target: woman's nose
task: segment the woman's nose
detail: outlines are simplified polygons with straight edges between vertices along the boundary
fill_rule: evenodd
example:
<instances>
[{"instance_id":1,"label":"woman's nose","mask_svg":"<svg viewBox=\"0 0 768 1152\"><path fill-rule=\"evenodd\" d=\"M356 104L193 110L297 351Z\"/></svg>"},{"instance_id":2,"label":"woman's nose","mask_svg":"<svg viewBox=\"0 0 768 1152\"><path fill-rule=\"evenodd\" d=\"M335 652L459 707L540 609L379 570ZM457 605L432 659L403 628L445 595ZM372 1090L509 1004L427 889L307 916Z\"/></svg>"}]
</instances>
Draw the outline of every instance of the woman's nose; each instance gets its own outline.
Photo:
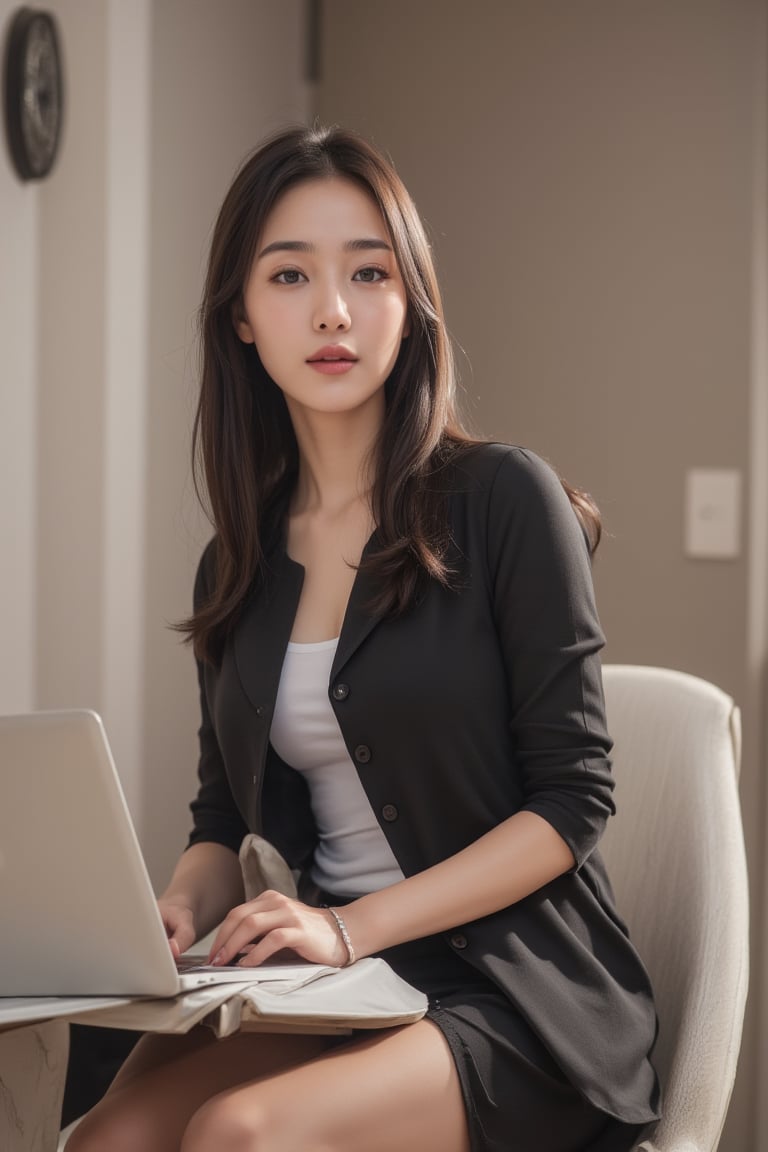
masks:
<instances>
[{"instance_id":1,"label":"woman's nose","mask_svg":"<svg viewBox=\"0 0 768 1152\"><path fill-rule=\"evenodd\" d=\"M314 320L314 328L319 331L346 331L350 326L350 316L346 302L338 290L328 290L322 294L316 305Z\"/></svg>"}]
</instances>

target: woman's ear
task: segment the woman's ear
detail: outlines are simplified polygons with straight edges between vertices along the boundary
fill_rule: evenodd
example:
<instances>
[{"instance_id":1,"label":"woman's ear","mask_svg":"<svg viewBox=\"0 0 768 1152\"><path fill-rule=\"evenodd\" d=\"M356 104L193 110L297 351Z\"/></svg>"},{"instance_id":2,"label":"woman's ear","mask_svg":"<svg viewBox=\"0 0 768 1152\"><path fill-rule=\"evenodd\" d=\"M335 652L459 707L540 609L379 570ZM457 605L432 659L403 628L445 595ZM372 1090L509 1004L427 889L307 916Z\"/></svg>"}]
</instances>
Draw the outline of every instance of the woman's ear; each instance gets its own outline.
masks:
<instances>
[{"instance_id":1,"label":"woman's ear","mask_svg":"<svg viewBox=\"0 0 768 1152\"><path fill-rule=\"evenodd\" d=\"M255 343L255 338L243 306L242 299L238 298L234 303L232 307L232 319L233 325L238 336L242 342L251 344Z\"/></svg>"}]
</instances>

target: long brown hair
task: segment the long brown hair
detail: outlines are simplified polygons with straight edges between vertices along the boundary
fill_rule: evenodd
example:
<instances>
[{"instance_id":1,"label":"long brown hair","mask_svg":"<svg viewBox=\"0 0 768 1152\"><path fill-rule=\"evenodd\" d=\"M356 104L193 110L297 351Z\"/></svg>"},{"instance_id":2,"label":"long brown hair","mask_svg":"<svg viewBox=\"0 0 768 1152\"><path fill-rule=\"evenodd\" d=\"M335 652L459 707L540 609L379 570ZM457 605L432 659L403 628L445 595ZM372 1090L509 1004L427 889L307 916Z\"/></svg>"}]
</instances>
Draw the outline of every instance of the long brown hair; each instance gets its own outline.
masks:
<instances>
[{"instance_id":1,"label":"long brown hair","mask_svg":"<svg viewBox=\"0 0 768 1152\"><path fill-rule=\"evenodd\" d=\"M245 161L225 197L214 229L200 314L201 352L201 387L193 434L194 485L215 529L213 580L207 600L178 628L192 640L197 658L215 662L248 594L263 572L265 540L284 506L298 469L298 448L283 395L262 365L254 345L242 342L234 329L257 246L269 214L285 190L299 182L336 176L354 180L373 197L387 226L405 288L411 330L385 386L385 416L375 449L372 507L380 547L364 563L384 578L376 611L400 613L412 603L418 587L427 577L449 584L451 574L445 557L447 528L444 498L430 479L452 455L476 441L466 434L457 415L455 372L429 243L411 197L391 164L360 136L337 127L307 129L300 126L274 134ZM593 550L599 540L601 520L589 496L565 486Z\"/></svg>"}]
</instances>

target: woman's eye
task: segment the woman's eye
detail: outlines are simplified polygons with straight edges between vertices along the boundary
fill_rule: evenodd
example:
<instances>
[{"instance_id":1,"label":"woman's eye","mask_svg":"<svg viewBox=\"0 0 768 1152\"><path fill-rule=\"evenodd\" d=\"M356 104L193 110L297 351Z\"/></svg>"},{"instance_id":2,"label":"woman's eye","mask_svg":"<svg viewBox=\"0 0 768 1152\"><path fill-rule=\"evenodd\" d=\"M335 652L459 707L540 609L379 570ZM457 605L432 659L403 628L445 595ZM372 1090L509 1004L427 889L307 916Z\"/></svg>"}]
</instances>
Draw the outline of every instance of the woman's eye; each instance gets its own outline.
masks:
<instances>
[{"instance_id":1,"label":"woman's eye","mask_svg":"<svg viewBox=\"0 0 768 1152\"><path fill-rule=\"evenodd\" d=\"M305 279L304 275L296 269L283 269L277 273L272 277L273 281L282 284L291 285L298 284L301 280Z\"/></svg>"},{"instance_id":2,"label":"woman's eye","mask_svg":"<svg viewBox=\"0 0 768 1152\"><path fill-rule=\"evenodd\" d=\"M353 275L353 280L357 280L366 283L374 283L387 278L387 274L384 269L372 266L368 266L361 269Z\"/></svg>"}]
</instances>

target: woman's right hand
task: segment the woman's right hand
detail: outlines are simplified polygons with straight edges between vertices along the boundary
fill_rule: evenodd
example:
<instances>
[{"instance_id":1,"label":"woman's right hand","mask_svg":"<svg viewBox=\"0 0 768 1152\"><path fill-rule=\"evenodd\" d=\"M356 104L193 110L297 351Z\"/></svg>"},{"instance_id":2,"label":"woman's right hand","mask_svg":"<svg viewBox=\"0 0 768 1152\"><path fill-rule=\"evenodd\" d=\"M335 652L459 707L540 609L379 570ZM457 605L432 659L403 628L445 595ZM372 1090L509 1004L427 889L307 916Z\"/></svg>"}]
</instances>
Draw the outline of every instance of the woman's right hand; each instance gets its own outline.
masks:
<instances>
[{"instance_id":1,"label":"woman's right hand","mask_svg":"<svg viewBox=\"0 0 768 1152\"><path fill-rule=\"evenodd\" d=\"M176 959L196 942L197 936L195 928L193 912L187 905L160 898L157 903L173 955Z\"/></svg>"},{"instance_id":2,"label":"woman's right hand","mask_svg":"<svg viewBox=\"0 0 768 1152\"><path fill-rule=\"evenodd\" d=\"M242 873L237 853L232 849L214 842L201 842L194 844L185 850L178 862L168 885L161 894L157 902L173 956L177 958L220 922L231 908L244 899Z\"/></svg>"}]
</instances>

